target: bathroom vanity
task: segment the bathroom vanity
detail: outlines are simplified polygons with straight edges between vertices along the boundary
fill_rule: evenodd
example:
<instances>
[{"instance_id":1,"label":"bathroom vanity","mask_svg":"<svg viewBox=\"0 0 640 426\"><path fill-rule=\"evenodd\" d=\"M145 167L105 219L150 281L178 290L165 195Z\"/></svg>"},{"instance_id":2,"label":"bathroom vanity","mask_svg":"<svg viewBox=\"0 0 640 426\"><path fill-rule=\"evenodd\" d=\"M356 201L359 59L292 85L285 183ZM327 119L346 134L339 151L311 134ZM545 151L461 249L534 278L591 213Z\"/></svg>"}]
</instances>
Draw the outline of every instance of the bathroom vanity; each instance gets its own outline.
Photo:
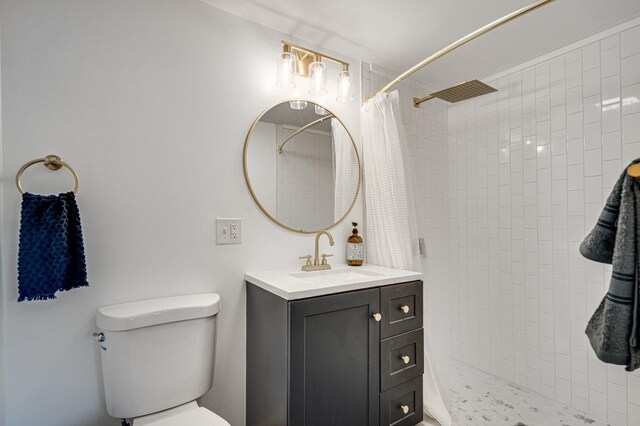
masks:
<instances>
[{"instance_id":1,"label":"bathroom vanity","mask_svg":"<svg viewBox=\"0 0 640 426\"><path fill-rule=\"evenodd\" d=\"M357 268L342 266L326 271L304 272L296 270L247 273L247 424L253 426L281 425L298 426L414 426L422 421L423 329L423 294L421 274L368 265Z\"/></svg>"}]
</instances>

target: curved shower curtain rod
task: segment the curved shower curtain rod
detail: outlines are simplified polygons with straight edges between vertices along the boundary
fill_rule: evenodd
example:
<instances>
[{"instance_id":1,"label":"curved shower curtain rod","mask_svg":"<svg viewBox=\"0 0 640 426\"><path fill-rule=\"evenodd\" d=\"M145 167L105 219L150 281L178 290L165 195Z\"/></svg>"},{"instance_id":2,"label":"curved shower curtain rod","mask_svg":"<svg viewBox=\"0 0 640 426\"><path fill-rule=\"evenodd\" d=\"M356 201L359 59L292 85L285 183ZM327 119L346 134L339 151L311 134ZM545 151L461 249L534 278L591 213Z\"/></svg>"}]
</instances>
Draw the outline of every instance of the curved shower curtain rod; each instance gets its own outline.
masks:
<instances>
[{"instance_id":1,"label":"curved shower curtain rod","mask_svg":"<svg viewBox=\"0 0 640 426\"><path fill-rule=\"evenodd\" d=\"M321 123L326 120L330 118L334 117L333 113L329 113L329 114L319 119L309 123L306 125L300 128L294 132L287 138L286 138L282 144L278 146L278 150L277 148L278 153L283 153L283 149L287 142L293 138L295 136L311 127Z\"/></svg>"},{"instance_id":2,"label":"curved shower curtain rod","mask_svg":"<svg viewBox=\"0 0 640 426\"><path fill-rule=\"evenodd\" d=\"M539 0L486 25L433 54L401 74L373 95L368 100L383 92L388 92L394 86L400 82L424 67L461 46L513 20L531 12L556 0Z\"/></svg>"}]
</instances>

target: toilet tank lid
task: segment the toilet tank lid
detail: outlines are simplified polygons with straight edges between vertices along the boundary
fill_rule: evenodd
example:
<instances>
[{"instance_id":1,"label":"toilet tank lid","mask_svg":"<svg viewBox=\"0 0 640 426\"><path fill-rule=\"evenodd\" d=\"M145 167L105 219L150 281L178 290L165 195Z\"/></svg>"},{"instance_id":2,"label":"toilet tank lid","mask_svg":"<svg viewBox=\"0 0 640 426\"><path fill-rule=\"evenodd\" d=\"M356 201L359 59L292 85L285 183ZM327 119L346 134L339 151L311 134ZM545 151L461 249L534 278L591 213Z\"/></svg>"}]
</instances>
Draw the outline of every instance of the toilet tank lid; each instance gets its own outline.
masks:
<instances>
[{"instance_id":1,"label":"toilet tank lid","mask_svg":"<svg viewBox=\"0 0 640 426\"><path fill-rule=\"evenodd\" d=\"M199 294L152 299L106 306L99 308L96 318L97 325L101 330L110 331L122 331L173 322L209 317L217 314L219 310L220 296L214 293Z\"/></svg>"}]
</instances>

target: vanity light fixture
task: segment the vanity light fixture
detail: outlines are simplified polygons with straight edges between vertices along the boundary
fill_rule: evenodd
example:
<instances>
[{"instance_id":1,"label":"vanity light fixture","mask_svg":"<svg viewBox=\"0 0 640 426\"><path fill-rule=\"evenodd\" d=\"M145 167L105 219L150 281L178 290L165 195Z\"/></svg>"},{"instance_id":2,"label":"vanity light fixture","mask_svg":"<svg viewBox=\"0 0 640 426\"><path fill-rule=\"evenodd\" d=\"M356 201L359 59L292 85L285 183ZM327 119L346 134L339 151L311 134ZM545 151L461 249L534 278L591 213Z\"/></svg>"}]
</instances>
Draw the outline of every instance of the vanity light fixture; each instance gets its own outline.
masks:
<instances>
[{"instance_id":1,"label":"vanity light fixture","mask_svg":"<svg viewBox=\"0 0 640 426\"><path fill-rule=\"evenodd\" d=\"M328 113L326 109L321 106L317 104L315 104L315 114L318 115L323 116L327 114Z\"/></svg>"},{"instance_id":2,"label":"vanity light fixture","mask_svg":"<svg viewBox=\"0 0 640 426\"><path fill-rule=\"evenodd\" d=\"M295 56L291 52L283 51L280 56L278 61L277 80L276 86L283 88L295 88L295 83L294 79L297 65L297 61Z\"/></svg>"},{"instance_id":3,"label":"vanity light fixture","mask_svg":"<svg viewBox=\"0 0 640 426\"><path fill-rule=\"evenodd\" d=\"M337 101L342 103L349 102L354 99L353 98L352 83L351 74L347 67L343 67L343 70L338 74L337 87Z\"/></svg>"},{"instance_id":4,"label":"vanity light fixture","mask_svg":"<svg viewBox=\"0 0 640 426\"><path fill-rule=\"evenodd\" d=\"M290 108L294 110L302 110L306 108L307 106L307 101L296 99L297 100L292 100L288 103L290 103Z\"/></svg>"},{"instance_id":5,"label":"vanity light fixture","mask_svg":"<svg viewBox=\"0 0 640 426\"><path fill-rule=\"evenodd\" d=\"M327 79L326 76L326 65L322 62L317 61L310 64L309 67L309 76L311 83L311 87L308 93L315 96L325 95L327 93L326 84Z\"/></svg>"},{"instance_id":6,"label":"vanity light fixture","mask_svg":"<svg viewBox=\"0 0 640 426\"><path fill-rule=\"evenodd\" d=\"M321 96L327 94L327 72L326 61L334 62L339 65L341 69L337 76L337 101L343 103L353 100L351 75L349 71L349 63L282 40L282 51L278 60L278 65L277 86L283 88L291 88L295 87L294 75L310 78L310 87L309 94L316 96ZM292 104L292 108L296 109Z\"/></svg>"}]
</instances>

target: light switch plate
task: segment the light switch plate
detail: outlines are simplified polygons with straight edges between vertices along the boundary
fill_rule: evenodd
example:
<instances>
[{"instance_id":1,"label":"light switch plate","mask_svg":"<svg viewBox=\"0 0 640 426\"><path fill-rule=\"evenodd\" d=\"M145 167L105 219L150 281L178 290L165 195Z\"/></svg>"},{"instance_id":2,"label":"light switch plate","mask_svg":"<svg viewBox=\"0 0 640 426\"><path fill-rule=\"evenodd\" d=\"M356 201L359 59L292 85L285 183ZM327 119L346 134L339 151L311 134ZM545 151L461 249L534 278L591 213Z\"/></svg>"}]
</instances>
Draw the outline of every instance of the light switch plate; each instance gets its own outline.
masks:
<instances>
[{"instance_id":1,"label":"light switch plate","mask_svg":"<svg viewBox=\"0 0 640 426\"><path fill-rule=\"evenodd\" d=\"M216 218L216 244L241 244L241 224L242 220L239 218Z\"/></svg>"}]
</instances>

